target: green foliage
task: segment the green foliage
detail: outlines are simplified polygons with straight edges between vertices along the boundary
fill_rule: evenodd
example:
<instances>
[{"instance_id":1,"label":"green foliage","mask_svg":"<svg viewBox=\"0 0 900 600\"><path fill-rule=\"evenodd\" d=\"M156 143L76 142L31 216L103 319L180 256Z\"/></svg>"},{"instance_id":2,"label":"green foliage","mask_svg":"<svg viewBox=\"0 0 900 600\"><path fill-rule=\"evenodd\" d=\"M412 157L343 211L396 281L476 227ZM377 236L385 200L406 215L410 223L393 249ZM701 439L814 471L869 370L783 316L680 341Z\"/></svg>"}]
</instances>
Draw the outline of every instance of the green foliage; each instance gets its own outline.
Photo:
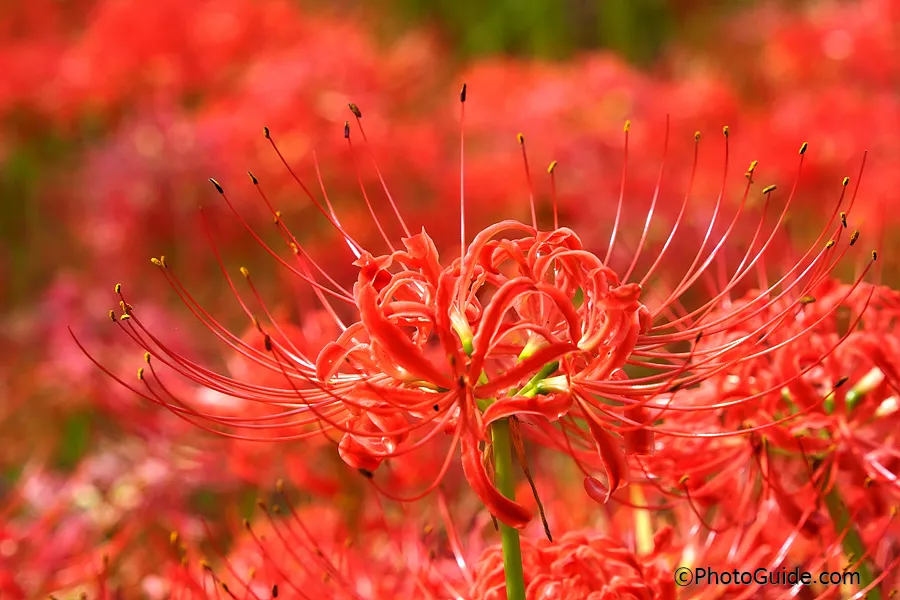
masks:
<instances>
[{"instance_id":1,"label":"green foliage","mask_svg":"<svg viewBox=\"0 0 900 600\"><path fill-rule=\"evenodd\" d=\"M71 471L76 467L89 448L92 435L92 411L80 411L72 414L64 421L57 448L56 461L56 466L65 471Z\"/></svg>"},{"instance_id":2,"label":"green foliage","mask_svg":"<svg viewBox=\"0 0 900 600\"><path fill-rule=\"evenodd\" d=\"M488 54L506 54L553 59L563 59L582 49L609 48L635 63L646 64L655 59L674 28L671 3L664 0L606 0L593 2L572 0L497 0L487 3L470 0L381 0L383 13L392 14L401 20L417 24L423 22L435 27L446 36L446 41L462 58Z\"/></svg>"}]
</instances>

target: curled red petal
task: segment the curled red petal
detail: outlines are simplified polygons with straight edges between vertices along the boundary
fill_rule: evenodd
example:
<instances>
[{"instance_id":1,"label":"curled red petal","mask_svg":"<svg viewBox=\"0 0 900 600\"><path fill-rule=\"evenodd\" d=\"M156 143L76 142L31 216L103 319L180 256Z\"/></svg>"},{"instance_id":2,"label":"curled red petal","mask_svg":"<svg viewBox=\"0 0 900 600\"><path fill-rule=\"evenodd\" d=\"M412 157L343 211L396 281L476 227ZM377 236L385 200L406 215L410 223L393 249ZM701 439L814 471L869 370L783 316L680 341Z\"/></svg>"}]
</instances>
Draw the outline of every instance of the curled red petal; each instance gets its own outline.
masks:
<instances>
[{"instance_id":1,"label":"curled red petal","mask_svg":"<svg viewBox=\"0 0 900 600\"><path fill-rule=\"evenodd\" d=\"M451 388L451 380L426 358L421 349L412 342L403 330L396 326L386 319L377 302L377 292L371 284L360 282L355 286L356 298L361 320L372 338L378 341L393 361L414 376L431 382L443 387Z\"/></svg>"},{"instance_id":2,"label":"curled red petal","mask_svg":"<svg viewBox=\"0 0 900 600\"><path fill-rule=\"evenodd\" d=\"M464 474L475 493L488 509L498 520L511 527L522 529L531 521L531 514L524 506L504 496L494 485L490 480L484 467L474 436L464 436L461 442L461 459Z\"/></svg>"},{"instance_id":3,"label":"curled red petal","mask_svg":"<svg viewBox=\"0 0 900 600\"><path fill-rule=\"evenodd\" d=\"M318 354L315 367L316 371L316 378L322 382L328 382L339 368L342 361L353 351L335 342L329 342Z\"/></svg>"},{"instance_id":4,"label":"curled red petal","mask_svg":"<svg viewBox=\"0 0 900 600\"><path fill-rule=\"evenodd\" d=\"M455 285L456 279L450 272L443 272L439 279L435 300L437 307L435 314L435 332L446 355L454 371L454 379L463 370L465 359L457 336L453 333L451 317L451 308L454 298Z\"/></svg>"},{"instance_id":5,"label":"curled red petal","mask_svg":"<svg viewBox=\"0 0 900 600\"><path fill-rule=\"evenodd\" d=\"M600 481L592 477L586 477L584 480L584 489L588 496L596 502L600 504L605 504L608 500L610 493L608 489L604 487Z\"/></svg>"},{"instance_id":6,"label":"curled red petal","mask_svg":"<svg viewBox=\"0 0 900 600\"><path fill-rule=\"evenodd\" d=\"M368 253L364 253L352 264L360 268L359 276L360 280L371 284L379 291L389 284L392 278L388 269L392 263L392 258L388 256L375 257Z\"/></svg>"},{"instance_id":7,"label":"curled red petal","mask_svg":"<svg viewBox=\"0 0 900 600\"><path fill-rule=\"evenodd\" d=\"M547 283L537 283L537 289L554 301L567 323L570 339L574 341L578 340L581 335L581 322L572 300L562 290L555 286Z\"/></svg>"},{"instance_id":8,"label":"curled red petal","mask_svg":"<svg viewBox=\"0 0 900 600\"><path fill-rule=\"evenodd\" d=\"M603 503L607 502L615 490L627 483L628 469L626 458L615 437L598 424L588 417L587 422L605 470L607 475L608 486ZM585 485L587 490L587 479Z\"/></svg>"},{"instance_id":9,"label":"curled red petal","mask_svg":"<svg viewBox=\"0 0 900 600\"><path fill-rule=\"evenodd\" d=\"M480 377L491 343L499 328L501 320L511 305L515 298L524 292L536 289L533 281L524 277L519 277L508 281L499 288L485 310L477 331L473 339L474 350L469 369L469 385L475 385Z\"/></svg>"},{"instance_id":10,"label":"curled red petal","mask_svg":"<svg viewBox=\"0 0 900 600\"><path fill-rule=\"evenodd\" d=\"M420 233L401 239L407 250L407 252L396 252L397 259L408 266L421 271L432 286L437 286L442 269L438 259L438 253L433 241L426 233L424 227Z\"/></svg>"},{"instance_id":11,"label":"curled red petal","mask_svg":"<svg viewBox=\"0 0 900 600\"><path fill-rule=\"evenodd\" d=\"M626 453L630 454L649 455L653 453L654 443L654 433L652 429L648 428L624 431L623 434ZM646 425L649 419L649 412L645 406L633 406L625 409L624 413L625 417L635 422Z\"/></svg>"},{"instance_id":12,"label":"curled red petal","mask_svg":"<svg viewBox=\"0 0 900 600\"><path fill-rule=\"evenodd\" d=\"M516 415L532 415L544 417L549 421L556 421L568 412L572 404L572 398L570 394L551 394L553 395L531 397L521 396L499 399L486 409L481 417L485 428L485 436L487 436L489 425L503 418L507 418Z\"/></svg>"},{"instance_id":13,"label":"curled red petal","mask_svg":"<svg viewBox=\"0 0 900 600\"><path fill-rule=\"evenodd\" d=\"M341 458L347 465L353 468L369 472L374 472L380 465L384 458L373 454L354 437L350 434L344 434L338 445L338 451Z\"/></svg>"}]
</instances>

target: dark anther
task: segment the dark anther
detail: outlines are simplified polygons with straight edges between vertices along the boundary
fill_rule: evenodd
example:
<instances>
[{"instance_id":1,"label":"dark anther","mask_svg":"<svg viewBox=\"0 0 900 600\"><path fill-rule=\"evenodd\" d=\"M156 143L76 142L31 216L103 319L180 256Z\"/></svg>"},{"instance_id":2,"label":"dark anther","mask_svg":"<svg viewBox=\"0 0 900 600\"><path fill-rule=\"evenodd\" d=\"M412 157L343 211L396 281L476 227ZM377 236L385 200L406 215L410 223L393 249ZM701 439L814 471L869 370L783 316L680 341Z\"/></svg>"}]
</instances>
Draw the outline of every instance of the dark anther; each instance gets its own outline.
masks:
<instances>
[{"instance_id":1,"label":"dark anther","mask_svg":"<svg viewBox=\"0 0 900 600\"><path fill-rule=\"evenodd\" d=\"M224 194L224 191L221 185L213 178L209 178L209 181L214 185L216 189L220 194Z\"/></svg>"}]
</instances>

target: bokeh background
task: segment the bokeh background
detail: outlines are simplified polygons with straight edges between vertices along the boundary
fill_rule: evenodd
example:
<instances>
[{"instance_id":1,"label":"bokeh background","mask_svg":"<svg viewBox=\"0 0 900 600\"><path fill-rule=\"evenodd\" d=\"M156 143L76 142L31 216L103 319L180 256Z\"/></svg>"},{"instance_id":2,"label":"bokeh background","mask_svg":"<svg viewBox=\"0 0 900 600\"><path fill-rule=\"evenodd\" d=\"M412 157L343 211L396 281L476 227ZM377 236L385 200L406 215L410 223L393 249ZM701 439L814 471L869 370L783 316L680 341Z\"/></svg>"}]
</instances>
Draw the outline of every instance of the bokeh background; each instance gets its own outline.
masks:
<instances>
[{"instance_id":1,"label":"bokeh background","mask_svg":"<svg viewBox=\"0 0 900 600\"><path fill-rule=\"evenodd\" d=\"M108 369L132 379L142 357L106 315L118 302L112 287L121 282L130 301L172 346L234 372L241 370L182 306L148 259L164 253L198 301L239 332L249 325L228 291L197 214L202 205L227 267L250 267L261 292L313 347L328 333L312 316L315 298L281 271L226 208L205 179L216 176L248 222L273 241L278 235L244 172L251 168L304 245L335 277L353 277L349 259L333 249L335 239L260 133L265 125L302 178L316 187L316 168L348 227L373 246L380 242L360 200L357 170L342 133L348 102L357 103L384 178L410 223L423 224L445 245L456 239L458 88L464 80L469 88L467 183L473 228L499 218L527 216L527 187L515 134L525 134L543 218L548 216L545 165L558 159L560 216L590 240L607 237L622 169L623 121L632 119L628 198L638 214L654 194L668 118L671 135L667 174L659 184L662 223L676 211L689 179L695 129L705 136L686 225L698 229L719 190L723 156L721 126L730 126L733 180L724 198L733 208L740 199L742 169L758 158L760 182L791 186L802 141L811 144L790 224L798 243L816 235L846 176L861 187L852 220L885 256L880 277L896 284L900 137L900 0L806 1L588 0L392 0L317 2L290 0L6 0L0 3L0 561L0 589L24 597L59 589L77 593L81 567L107 552L123 565L153 562L152 542L179 527L203 538L199 516L226 539L233 521L249 514L260 488L285 475L299 489L349 492L334 460L306 447L243 444L208 436L117 387L84 357L69 335L68 326ZM381 184L368 161L359 159L359 177L374 196ZM123 576L144 593L153 586L135 568ZM632 218L632 234L639 235L642 217Z\"/></svg>"}]
</instances>

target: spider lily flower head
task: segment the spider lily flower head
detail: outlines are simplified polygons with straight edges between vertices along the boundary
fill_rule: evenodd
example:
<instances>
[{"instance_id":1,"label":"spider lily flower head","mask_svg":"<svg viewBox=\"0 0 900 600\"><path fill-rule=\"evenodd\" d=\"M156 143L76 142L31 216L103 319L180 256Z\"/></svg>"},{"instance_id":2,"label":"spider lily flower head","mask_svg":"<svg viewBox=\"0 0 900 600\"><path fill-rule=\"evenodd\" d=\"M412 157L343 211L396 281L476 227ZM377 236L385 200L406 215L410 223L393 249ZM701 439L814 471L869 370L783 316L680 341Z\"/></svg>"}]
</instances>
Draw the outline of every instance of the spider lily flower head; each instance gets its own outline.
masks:
<instances>
[{"instance_id":1,"label":"spider lily flower head","mask_svg":"<svg viewBox=\"0 0 900 600\"><path fill-rule=\"evenodd\" d=\"M15 482L8 489L0 482L0 595L17 599L44 597L49 593L73 592L70 598L87 589L95 596L97 574L106 572L110 557L125 558L134 569L146 568L148 563L134 557L135 540L155 522L184 515L192 485L203 485L204 469L175 466L170 454L168 462L151 448L126 446L105 451L84 458L71 473L59 473L38 459L27 463Z\"/></svg>"},{"instance_id":2,"label":"spider lily flower head","mask_svg":"<svg viewBox=\"0 0 900 600\"><path fill-rule=\"evenodd\" d=\"M762 453L795 458L802 466L813 460L823 460L855 480L855 489L872 488L866 494L897 496L896 453L892 450L897 407L896 329L897 293L885 287L866 284L842 284L830 278L822 280L800 296L780 300L756 315L757 322L775 322L787 314L791 317L776 329L765 334L765 341L757 350L750 346L739 351L746 358L728 372L706 380L701 386L681 394L682 407L694 406L694 411L669 414L670 427L680 420L687 426L689 421L704 436L721 438L732 432L746 432L746 440L725 440L716 459L709 461L680 460L699 449L700 442L671 443L659 453L656 469L681 468L682 473L669 472L668 481L686 478L709 485L711 473L739 471ZM721 345L720 337L747 346L748 334L759 327L753 320L734 330L708 336L697 347L696 355L703 353L706 344ZM755 301L753 293L722 309L722 314ZM797 306L786 314L784 307ZM881 515L890 508L882 504ZM791 343L802 338L802 346Z\"/></svg>"},{"instance_id":3,"label":"spider lily flower head","mask_svg":"<svg viewBox=\"0 0 900 600\"><path fill-rule=\"evenodd\" d=\"M527 600L554 598L562 600L620 598L640 598L650 600L675 600L677 588L672 576L677 557L669 546L668 531L663 530L650 555L638 555L618 542L593 531L579 531L567 533L554 542L543 539L524 538L522 547ZM478 561L475 574L476 581L469 596L474 600L500 600L506 597L501 552L499 545L486 550Z\"/></svg>"},{"instance_id":4,"label":"spider lily flower head","mask_svg":"<svg viewBox=\"0 0 900 600\"><path fill-rule=\"evenodd\" d=\"M764 210L737 264L728 265L722 249L736 236L754 186L755 162L747 171L740 203L730 220L723 217L728 176L728 128L724 128L725 166L722 187L692 263L662 266L676 240L692 192L689 185L678 214L652 258L646 256L657 192L629 260L618 266L627 203L623 190L617 201L608 244L598 253L571 228L560 225L553 194L553 227L541 229L524 136L517 136L528 185L530 222L502 221L467 236L464 158L460 158L460 247L442 257L428 232L412 233L383 180L365 134L359 107L349 105L364 144L358 150L349 121L343 131L354 157L367 156L380 176L387 208L406 235L397 243L391 238L361 178L362 199L389 252L376 255L360 245L345 227L324 189L317 195L296 175L267 128L263 133L298 184L346 246L359 273L350 291L319 267L269 201L258 178L250 177L290 252L286 258L265 243L236 210L219 181L212 185L248 231L280 264L308 284L341 333L315 356L292 343L259 295L248 270L239 269L259 307L252 311L223 265L223 272L241 307L262 338L262 349L248 344L224 328L195 301L163 256L151 260L189 308L224 343L262 368L283 377L281 385L260 384L217 373L170 350L140 319L139 313L117 287L122 311L111 320L152 358L135 383L120 382L142 396L211 431L246 440L297 440L325 434L337 440L340 456L392 499L415 500L437 488L459 448L465 477L490 512L509 526L524 527L531 519L530 510L503 495L494 484L490 464L492 423L509 420L520 461L524 464L524 440L570 453L584 469L604 469L606 483L589 476L586 487L606 500L630 478L628 457L652 454L655 434L694 436L681 419L667 428L669 414L693 415L708 408L679 404L678 392L727 373L766 352L762 345L802 304L802 295L833 270L849 249L830 234L845 198L843 191L817 242L773 283L765 279L767 255L794 198L797 181L770 225ZM441 434L449 434L450 446L431 483L411 496L381 487L374 473L383 462L421 449ZM267 415L222 416L172 394L163 368L216 392L251 402L267 410ZM713 318L712 313L753 278L758 289L750 302ZM738 330L738 337L700 345L699 339ZM706 300L692 301L702 281L712 290ZM766 210L778 195L770 185L762 190ZM466 88L461 92L461 127L464 131ZM547 168L552 191L558 165ZM694 135L694 171L701 137ZM757 317L775 306L774 316L766 321ZM717 435L741 435L737 428ZM732 402L750 401L764 391ZM800 334L784 344L802 343ZM630 124L624 126L626 149ZM801 168L807 144L800 149Z\"/></svg>"},{"instance_id":5,"label":"spider lily flower head","mask_svg":"<svg viewBox=\"0 0 900 600\"><path fill-rule=\"evenodd\" d=\"M883 286L852 286L829 279L824 281L803 298L804 307L770 342L776 349L748 363L740 378L751 386L764 382L781 382L784 386L776 393L767 395L753 411L743 411L744 415L723 415L725 419L743 418L745 425L762 423L765 415L776 424L762 431L770 447L798 458L825 458L856 479L858 486L879 483L872 489L893 490L894 495L900 488L895 474L898 456L894 450L894 424L897 418L897 396L900 386L897 358L900 347L897 335L898 293ZM801 333L806 332L804 346L793 350L780 343Z\"/></svg>"},{"instance_id":6,"label":"spider lily flower head","mask_svg":"<svg viewBox=\"0 0 900 600\"><path fill-rule=\"evenodd\" d=\"M359 497L359 510L348 513L334 503L320 500L302 504L295 502L280 479L274 494L257 502L257 515L242 522L240 531L233 532L234 541L226 551L206 527L205 556L192 536L175 531L156 548L158 555L168 559L162 577L147 577L142 585L150 597L193 598L200 599L226 597L263 599L278 598L331 598L353 600L467 598L465 591L472 581L471 570L456 532L450 525L445 539L430 520L432 512L391 511L370 493ZM441 505L445 516L447 507L442 498Z\"/></svg>"}]
</instances>

